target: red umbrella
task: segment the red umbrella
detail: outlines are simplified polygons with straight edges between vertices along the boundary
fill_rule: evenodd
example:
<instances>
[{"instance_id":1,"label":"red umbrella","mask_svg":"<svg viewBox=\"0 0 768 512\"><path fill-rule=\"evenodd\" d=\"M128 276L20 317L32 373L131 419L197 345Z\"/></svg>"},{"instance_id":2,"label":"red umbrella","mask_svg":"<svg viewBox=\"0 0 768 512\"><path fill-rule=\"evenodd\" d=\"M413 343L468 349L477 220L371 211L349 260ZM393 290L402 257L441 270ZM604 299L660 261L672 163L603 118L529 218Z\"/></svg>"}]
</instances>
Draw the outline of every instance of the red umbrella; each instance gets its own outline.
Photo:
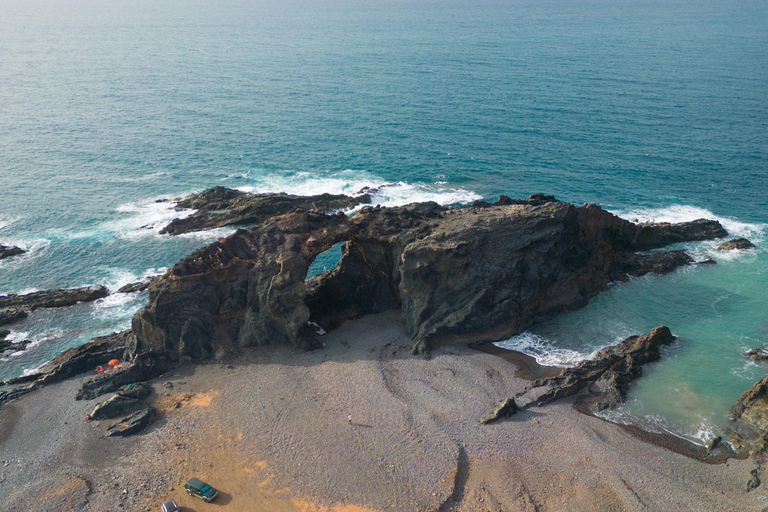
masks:
<instances>
[{"instance_id":1,"label":"red umbrella","mask_svg":"<svg viewBox=\"0 0 768 512\"><path fill-rule=\"evenodd\" d=\"M117 359L113 359L108 362L108 365L113 366L119 364L119 360Z\"/></svg>"}]
</instances>

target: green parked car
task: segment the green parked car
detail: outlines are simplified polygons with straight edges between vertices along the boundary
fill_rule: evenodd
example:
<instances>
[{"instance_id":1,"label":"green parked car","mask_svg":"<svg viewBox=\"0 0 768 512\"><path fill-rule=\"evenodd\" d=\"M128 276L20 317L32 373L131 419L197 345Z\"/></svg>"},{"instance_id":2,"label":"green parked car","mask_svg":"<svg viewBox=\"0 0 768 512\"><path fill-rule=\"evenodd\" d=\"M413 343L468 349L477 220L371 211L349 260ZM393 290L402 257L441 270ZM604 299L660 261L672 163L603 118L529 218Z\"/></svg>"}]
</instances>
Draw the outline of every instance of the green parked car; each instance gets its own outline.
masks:
<instances>
[{"instance_id":1,"label":"green parked car","mask_svg":"<svg viewBox=\"0 0 768 512\"><path fill-rule=\"evenodd\" d=\"M202 499L206 502L210 502L217 496L218 492L217 490L206 483L196 478L191 478L186 482L184 487L188 494Z\"/></svg>"}]
</instances>

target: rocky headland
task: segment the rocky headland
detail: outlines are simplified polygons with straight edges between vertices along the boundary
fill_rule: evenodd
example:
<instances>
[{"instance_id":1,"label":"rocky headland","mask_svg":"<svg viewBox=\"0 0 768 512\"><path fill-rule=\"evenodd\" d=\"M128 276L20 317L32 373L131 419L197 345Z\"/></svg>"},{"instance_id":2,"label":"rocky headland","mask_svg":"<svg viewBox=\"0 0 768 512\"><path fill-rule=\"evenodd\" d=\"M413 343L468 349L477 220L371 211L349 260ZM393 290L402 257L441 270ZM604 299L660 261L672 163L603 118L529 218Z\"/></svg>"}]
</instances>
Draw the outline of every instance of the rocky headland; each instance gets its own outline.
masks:
<instances>
[{"instance_id":1,"label":"rocky headland","mask_svg":"<svg viewBox=\"0 0 768 512\"><path fill-rule=\"evenodd\" d=\"M75 376L78 411L85 412L92 431L110 437L135 434L160 417L161 425L148 430L157 447L168 416L167 401L177 410L194 401L194 393L173 395L171 382L159 391L156 378L182 368L200 368L199 389L213 386L212 360L241 362L243 357L279 357L282 365L225 366L236 375L210 393L245 394L233 403L255 396L280 411L287 393L292 416L303 410L316 422L335 429L332 416L370 402L387 414L378 420L401 432L409 448L395 457L411 471L425 471L423 481L439 488L441 460L457 442L452 493L398 494L391 506L397 509L454 510L466 502L467 489L500 505L516 503L514 510L561 510L546 498L551 492L530 481L516 496L490 493L483 486L494 479L475 465L487 455L481 447L493 444L503 453L512 452L486 437L500 438L482 425L513 415L534 420L524 429L513 420L496 423L497 432L544 435L533 410L553 410L571 426L584 425L630 450L637 446L588 420L574 420L557 402L562 401L592 415L623 402L630 386L675 338L665 326L600 351L594 358L532 382L510 376L508 367L487 354L475 356L454 342L482 343L515 335L537 322L582 306L612 283L649 273L663 274L694 261L683 251L659 250L672 243L727 237L719 222L704 220L678 224L633 224L591 204L576 206L540 194L452 208L425 202L394 208L364 206L352 215L338 211L368 204L370 197L253 195L217 187L178 202L178 207L198 210L165 230L172 234L232 225L250 226L191 254L161 276L127 286L125 293L149 289L148 305L134 315L131 330L103 337L59 355L35 373L0 385L0 404ZM734 407L728 447L759 455L767 438L768 384L761 380ZM256 439L268 429L267 451L279 437L276 460L290 459L291 450L332 452L346 446L312 434L297 422L301 435L278 414L275 425L257 423L249 416L234 422ZM8 296L0 298L0 307L10 314L72 301L63 297ZM339 368L328 368L324 347L334 358L355 353L348 369L363 378L373 371L381 385L339 382ZM678 487L666 498L652 497L642 481L634 481L633 497L613 498L593 510L613 510L618 503L674 503ZM343 241L342 259L334 269L307 278L308 268L318 255ZM580 452L576 445L558 444L568 429L549 441L560 450L543 456L554 469ZM390 434L375 432L358 450L381 460L377 450L392 451ZM572 488L566 499L593 504L595 493ZM328 404L314 394L326 387L344 397ZM121 361L113 370L93 375L92 368L114 358ZM371 472L355 458L347 462L358 476ZM715 472L732 482L743 478L744 466L736 472ZM719 510L720 498L710 496L701 510ZM220 406L222 414L240 416L248 409ZM227 428L198 416L195 421L220 432ZM535 456L530 465L509 461L523 472L540 466ZM405 356L405 352L440 358L435 363ZM390 496L361 482L369 496ZM750 489L759 486L758 469L751 470ZM299 475L296 459L281 474ZM97 297L106 291L94 288L79 297ZM461 394L454 393L455 379L465 379ZM470 370L465 362L476 358L483 363ZM664 455L671 467L682 463L671 455ZM319 495L336 496L324 487L314 489ZM97 493L89 499L103 504L104 495ZM404 406L402 422L391 417ZM425 450L434 456L408 458ZM319 327L332 333L319 340ZM357 389L365 389L365 397L354 398ZM492 402L500 404L489 416L487 412ZM698 504L700 497L694 493L688 499ZM712 472L688 468L696 475ZM438 435L439 448L428 440ZM373 471L364 482L377 481ZM267 422L270 409L261 410ZM538 446L532 438L524 446ZM306 435L308 444L295 440Z\"/></svg>"},{"instance_id":2,"label":"rocky headland","mask_svg":"<svg viewBox=\"0 0 768 512\"><path fill-rule=\"evenodd\" d=\"M682 251L647 252L681 241L720 238L728 234L718 222L705 220L676 224L633 224L591 204L579 207L539 194L518 201L502 196L496 203L477 202L470 206L450 208L429 202L395 208L365 207L351 216L308 209L305 200L285 213L260 217L258 227L244 229L192 254L150 284L148 306L137 313L132 322L137 344L129 350L134 354L161 351L176 359L203 359L249 346L285 343L308 350L320 346L308 321L329 328L347 319L398 308L415 353L428 355L432 347L457 341L495 340L518 333L534 323L583 305L611 283L652 272L663 274L694 260ZM225 218L222 201L244 201L242 192L213 189L193 197L188 204ZM307 280L308 267L317 256L339 242L345 242L342 259L335 269ZM214 195L213 207L200 202Z\"/></svg>"}]
</instances>

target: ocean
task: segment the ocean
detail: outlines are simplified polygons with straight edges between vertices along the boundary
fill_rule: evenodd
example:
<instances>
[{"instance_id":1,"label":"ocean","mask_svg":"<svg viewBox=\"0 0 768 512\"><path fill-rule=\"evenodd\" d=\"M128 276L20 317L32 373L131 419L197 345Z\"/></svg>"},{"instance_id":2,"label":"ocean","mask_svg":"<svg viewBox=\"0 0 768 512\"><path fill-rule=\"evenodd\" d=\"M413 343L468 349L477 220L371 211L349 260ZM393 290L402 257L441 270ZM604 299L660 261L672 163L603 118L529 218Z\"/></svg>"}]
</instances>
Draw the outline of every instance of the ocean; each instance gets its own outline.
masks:
<instances>
[{"instance_id":1,"label":"ocean","mask_svg":"<svg viewBox=\"0 0 768 512\"><path fill-rule=\"evenodd\" d=\"M226 229L175 237L158 235L159 228L178 215L165 200L216 185L259 191L355 193L365 186L388 184L374 201L387 206L430 200L451 204L543 192L579 204L592 201L628 219L683 221L702 217L719 219L733 235L747 236L758 248L744 253L720 253L712 242L683 245L698 259L711 256L719 265L686 268L666 277L650 276L615 285L584 308L532 328L500 345L530 353L543 363L571 365L601 348L660 324L668 325L679 339L632 389L628 402L609 417L705 443L727 423L727 411L738 396L768 369L743 357L746 348L768 346L768 5L767 1L540 1L331 0L324 2L281 0L110 0L1 0L0 5L0 244L22 246L28 254L0 261L0 294L103 283L113 290L142 277L159 274L192 251L232 231ZM28 320L11 326L11 340L33 340L28 349L0 360L0 380L30 372L57 353L99 335L129 327L131 315L146 303L146 293L116 294L91 304L34 312ZM317 265L335 265L332 256Z\"/></svg>"}]
</instances>

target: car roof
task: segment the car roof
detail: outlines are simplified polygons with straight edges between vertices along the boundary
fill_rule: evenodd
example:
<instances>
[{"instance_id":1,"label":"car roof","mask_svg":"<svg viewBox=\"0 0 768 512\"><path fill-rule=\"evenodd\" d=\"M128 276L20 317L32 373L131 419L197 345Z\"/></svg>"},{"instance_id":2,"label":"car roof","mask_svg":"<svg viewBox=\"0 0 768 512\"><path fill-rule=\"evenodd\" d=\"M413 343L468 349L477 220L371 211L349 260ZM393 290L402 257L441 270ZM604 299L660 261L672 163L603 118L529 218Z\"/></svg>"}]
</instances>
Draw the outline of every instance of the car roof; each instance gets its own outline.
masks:
<instances>
[{"instance_id":1,"label":"car roof","mask_svg":"<svg viewBox=\"0 0 768 512\"><path fill-rule=\"evenodd\" d=\"M185 486L189 486L197 489L201 489L208 484L196 478L191 478L186 482Z\"/></svg>"}]
</instances>

